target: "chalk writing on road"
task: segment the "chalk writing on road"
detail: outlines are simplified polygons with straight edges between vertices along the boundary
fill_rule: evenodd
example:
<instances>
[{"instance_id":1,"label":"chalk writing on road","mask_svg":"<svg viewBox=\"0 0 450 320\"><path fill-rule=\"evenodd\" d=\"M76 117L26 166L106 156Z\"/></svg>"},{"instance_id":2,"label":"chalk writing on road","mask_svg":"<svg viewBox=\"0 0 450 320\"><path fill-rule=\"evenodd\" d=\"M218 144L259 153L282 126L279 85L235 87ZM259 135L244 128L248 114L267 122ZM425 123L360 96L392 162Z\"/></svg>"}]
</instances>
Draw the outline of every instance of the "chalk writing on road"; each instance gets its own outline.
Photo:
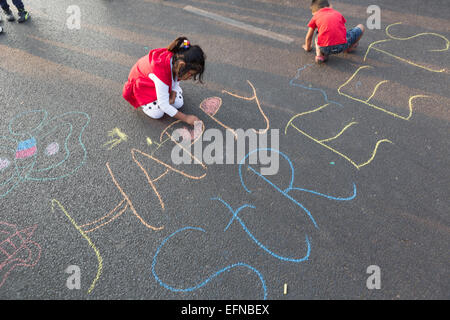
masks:
<instances>
[{"instance_id":1,"label":"chalk writing on road","mask_svg":"<svg viewBox=\"0 0 450 320\"><path fill-rule=\"evenodd\" d=\"M87 292L88 294L91 293L100 277L102 272L103 264L103 260L98 250L91 240L69 214L62 204L61 204L58 200L54 199L51 202L51 209L53 213L55 210L55 206L56 206L61 210L71 223L88 243L89 245L95 253L98 261L97 273Z\"/></svg>"},{"instance_id":2,"label":"chalk writing on road","mask_svg":"<svg viewBox=\"0 0 450 320\"><path fill-rule=\"evenodd\" d=\"M352 126L357 124L357 122L351 122L346 125L340 132L331 137L319 139L312 136L304 131L300 129L298 125L294 124L294 120L298 119L305 115L314 113L319 111L330 106L330 104L326 104L313 110L307 111L296 115L289 120L285 128L285 135L289 127L293 128L298 132L322 146L340 156L346 160L354 166L358 170L363 167L371 163L374 159L376 155L379 145L383 143L391 143L393 142L387 139L382 139L377 142L372 152L372 154L367 161L361 163L357 163L353 160L347 155L332 147L326 144L326 143L334 140L338 138L346 131Z\"/></svg>"},{"instance_id":3,"label":"chalk writing on road","mask_svg":"<svg viewBox=\"0 0 450 320\"><path fill-rule=\"evenodd\" d=\"M294 191L306 192L329 200L340 201L350 201L356 198L356 185L353 183L353 193L349 196L339 197L328 195L312 190L294 187L294 178L295 174L293 164L287 155L278 150L270 149L265 149L265 151L277 152L287 160L291 170L291 174L287 188L281 188L255 170L249 165L249 170L259 177L261 182L265 185L272 191L281 193L285 197L305 212L316 228L318 228L317 224L309 210L307 209L289 194ZM190 292L198 289L202 287L225 271L239 266L243 266L250 269L258 275L264 288L264 300L267 295L265 282L260 272L253 267L245 263L239 263L230 265L220 270L203 281L195 285L187 287L181 287L169 284L161 279L156 270L157 260L161 250L165 246L168 241L179 233L195 230L206 233L205 229L194 227L186 227L178 230L163 240L155 254L152 265L152 274L159 284L165 288L174 292ZM225 201L218 197L212 197L211 201L218 201L226 207L232 216L224 231L225 233L234 221L238 222L249 237L259 248L275 258L285 262L298 263L308 260L310 255L311 249L310 241L307 235L305 236L306 248L306 254L302 257L294 257L284 256L277 253L270 249L254 236L238 213L245 209L256 209L256 206L252 204L244 204L235 210ZM260 149L256 149L245 156L242 160L239 166L239 174L242 187L248 193L252 192L247 186L244 181L244 177L242 173L242 168L246 160L252 153L261 151Z\"/></svg>"},{"instance_id":4,"label":"chalk writing on road","mask_svg":"<svg viewBox=\"0 0 450 320\"><path fill-rule=\"evenodd\" d=\"M177 287L168 283L163 281L157 273L156 268L158 258L163 248L167 243L170 239L174 238L177 234L182 233L193 231L198 231L203 233L207 233L203 228L195 227L185 227L176 231L164 239L160 245L157 249L153 259L152 266L152 272L153 276L160 285L165 288L171 291L176 292L191 292L200 288L206 285L212 280L217 277L221 274L232 269L244 268L248 269L257 275L261 283L262 288L263 292L263 297L264 301L267 297L267 289L265 281L261 273L256 269L250 265L241 262L232 264L225 267L216 272L207 278L203 281L194 285L186 287Z\"/></svg>"},{"instance_id":5,"label":"chalk writing on road","mask_svg":"<svg viewBox=\"0 0 450 320\"><path fill-rule=\"evenodd\" d=\"M355 101L362 103L367 106L374 108L396 118L404 120L410 120L412 116L413 112L413 101L418 98L429 98L429 96L423 95L416 95L409 97L408 105L409 111L408 116L403 116L376 105L370 102L376 94L381 85L386 85L390 82L388 80L384 80L377 83L370 96L365 100L358 98L344 92L343 88L344 89L361 71L365 70L374 69L370 66L362 66L356 70L354 74L343 84L338 88L338 93L343 96Z\"/></svg>"},{"instance_id":6,"label":"chalk writing on road","mask_svg":"<svg viewBox=\"0 0 450 320\"><path fill-rule=\"evenodd\" d=\"M376 41L370 44L368 48L364 57L365 62L371 50L377 51L387 55L405 63L409 64L415 67L423 69L430 72L441 73L446 71L445 67L441 69L431 68L421 63L417 63L409 59L391 53L376 46L381 43L391 43L395 41L403 41L412 40L418 38L422 38L431 37L438 38L442 39L445 44L442 48L432 49L426 50L429 52L444 52L449 50L450 46L450 42L445 36L435 33L421 33L408 37L396 37L391 34L390 29L394 26L402 24L401 22L397 22L390 25L386 27L385 31L389 39L387 39Z\"/></svg>"},{"instance_id":7,"label":"chalk writing on road","mask_svg":"<svg viewBox=\"0 0 450 320\"><path fill-rule=\"evenodd\" d=\"M216 115L220 109L222 105L222 99L219 97L210 97L203 100L200 104L200 109L205 112L208 116L218 124L227 130L230 130L237 140L238 137L234 129L217 119ZM263 118L266 125L264 129L257 130L253 128L251 129L258 134L264 134L268 131L270 127L270 123L269 119L262 108L254 86L248 79L247 81L252 89L254 95L250 97L246 97L235 94L226 90L222 90L222 92L236 98L241 99L247 101L255 101L259 113Z\"/></svg>"},{"instance_id":8,"label":"chalk writing on road","mask_svg":"<svg viewBox=\"0 0 450 320\"><path fill-rule=\"evenodd\" d=\"M279 153L287 162L289 165L291 172L289 183L287 188L280 187L261 174L256 170L252 166L248 165L248 170L259 177L261 182L270 190L281 194L292 203L304 212L317 229L318 225L310 211L306 208L297 200L290 195L291 191L300 191L316 195L330 200L339 201L350 201L356 198L356 186L353 182L353 190L352 195L345 197L337 197L317 192L317 191L294 187L295 170L292 162L286 154L278 150L272 149L256 149L245 156L241 161L239 168L239 175L242 187L248 193L252 193L244 182L243 168L245 161L252 153L261 151L261 150ZM252 204L244 204L234 211L232 208L227 202L220 198L215 197L211 200L216 200L225 205L232 215L232 217L229 222L224 231L227 230L234 220L236 220L251 239L262 249L271 255L281 260L291 262L301 262L306 260L309 258L311 247L309 239L307 235L305 240L307 247L307 252L305 256L301 258L293 258L281 256L270 250L259 241L255 237L246 226L244 222L239 216L240 211L246 208L256 209L256 206Z\"/></svg>"},{"instance_id":9,"label":"chalk writing on road","mask_svg":"<svg viewBox=\"0 0 450 320\"><path fill-rule=\"evenodd\" d=\"M110 223L115 220L123 214L129 208L132 212L141 223L143 225L147 228L156 231L161 230L165 227L156 227L147 223L137 211L134 206L129 196L123 189L117 180L111 168L109 163L106 163L106 167L109 173L114 184L120 193L123 198L109 213L94 221L86 223L80 226L80 229L83 229L85 233L88 233L96 230Z\"/></svg>"}]
</instances>

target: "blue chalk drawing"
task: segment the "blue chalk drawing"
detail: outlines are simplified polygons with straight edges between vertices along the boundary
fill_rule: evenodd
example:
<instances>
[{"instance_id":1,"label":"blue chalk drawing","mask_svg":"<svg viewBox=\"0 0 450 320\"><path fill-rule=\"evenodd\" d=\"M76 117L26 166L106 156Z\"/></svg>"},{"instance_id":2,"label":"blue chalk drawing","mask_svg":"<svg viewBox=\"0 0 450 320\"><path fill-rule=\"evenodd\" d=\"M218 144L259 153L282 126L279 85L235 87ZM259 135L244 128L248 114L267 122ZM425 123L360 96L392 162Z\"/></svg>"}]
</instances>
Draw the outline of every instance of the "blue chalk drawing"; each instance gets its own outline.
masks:
<instances>
[{"instance_id":1,"label":"blue chalk drawing","mask_svg":"<svg viewBox=\"0 0 450 320\"><path fill-rule=\"evenodd\" d=\"M171 291L176 292L191 292L200 288L204 286L209 282L218 276L222 273L238 267L243 267L248 269L255 273L260 279L263 290L263 299L266 300L267 298L267 289L265 281L262 275L258 270L251 266L245 263L240 262L228 266L218 271L209 277L205 280L198 284L187 288L176 288L167 284L160 279L156 273L155 269L157 261L157 258L162 248L167 242L167 241L173 237L178 233L191 230L203 232L207 232L204 229L196 227L185 227L176 231L163 240L156 252L153 259L152 266L152 273L157 282L163 287Z\"/></svg>"},{"instance_id":2,"label":"blue chalk drawing","mask_svg":"<svg viewBox=\"0 0 450 320\"><path fill-rule=\"evenodd\" d=\"M344 107L342 104L328 99L328 95L327 94L323 89L317 88L311 86L307 86L296 83L294 82L299 79L302 71L309 67L313 66L313 64L308 64L298 69L296 74L294 78L293 78L289 81L290 86L298 87L309 90L313 91L317 91L321 93L328 104L335 104Z\"/></svg>"},{"instance_id":3,"label":"blue chalk drawing","mask_svg":"<svg viewBox=\"0 0 450 320\"><path fill-rule=\"evenodd\" d=\"M280 151L269 148L260 148L254 150L249 153L240 161L239 168L239 175L242 187L247 193L251 193L244 181L242 173L242 168L245 163L245 160L253 153L261 151L266 151L275 152L281 155L288 163L291 171L291 177L287 188L283 190L253 168L249 164L248 167L251 171L270 185L270 186L303 210L308 216L316 228L318 228L318 226L310 211L299 202L287 193L295 190L309 193L332 200L339 201L348 201L353 200L356 196L356 186L353 182L353 194L348 197L336 197L317 192L317 191L294 187L294 182L295 170L291 160L287 155ZM302 258L290 258L281 256L270 250L257 240L247 227L243 221L238 215L240 211L246 208L256 209L255 205L245 204L234 210L232 208L227 202L220 198L216 197L210 199L219 201L226 206L233 216L223 231L227 230L234 220L237 220L248 235L260 248L274 257L283 261L299 263L308 260L311 250L311 245L308 236L305 236L305 240L307 247L307 254Z\"/></svg>"},{"instance_id":4,"label":"blue chalk drawing","mask_svg":"<svg viewBox=\"0 0 450 320\"><path fill-rule=\"evenodd\" d=\"M35 146L36 146L36 142L35 138L30 138L30 139L23 141L19 142L17 149L17 151L21 151L32 148Z\"/></svg>"},{"instance_id":5,"label":"blue chalk drawing","mask_svg":"<svg viewBox=\"0 0 450 320\"><path fill-rule=\"evenodd\" d=\"M81 112L68 112L52 118L48 119L48 113L44 110L31 110L19 114L11 119L8 125L8 129L11 136L0 136L0 153L3 163L8 162L14 166L7 169L0 170L0 197L4 197L18 186L21 182L28 181L50 181L65 178L73 174L86 163L87 155L87 151L82 141L82 135L90 120L89 114ZM53 157L48 157L59 153L46 154L47 162L43 163L41 159L39 164L38 162L40 153L44 154L48 146L44 145L40 149L40 144L44 144L47 139L57 140L62 138L56 132L64 130L65 135L63 145L64 157L58 161ZM79 146L82 150L77 152L78 156L72 156L70 148L74 144ZM26 126L27 121L33 121L36 117L39 122ZM76 142L71 142L70 138L75 134ZM55 146L55 140L48 145ZM74 126L74 122L81 125Z\"/></svg>"},{"instance_id":6,"label":"blue chalk drawing","mask_svg":"<svg viewBox=\"0 0 450 320\"><path fill-rule=\"evenodd\" d=\"M348 197L336 197L328 195L323 194L316 191L293 187L294 182L295 170L293 165L289 157L282 152L274 149L268 148L261 149L256 149L247 154L241 161L239 165L239 175L241 183L244 189L248 193L252 193L247 187L244 182L242 174L242 167L244 164L246 159L252 154L256 152L263 151L269 151L279 153L288 163L290 167L291 171L291 176L288 188L283 190L253 168L249 165L248 167L251 171L262 179L266 182L273 188L295 204L303 210L307 215L317 229L318 229L318 226L310 211L306 208L299 202L291 196L289 194L290 191L295 190L301 191L313 194L333 200L340 201L348 201L353 200L356 196L356 186L353 182L353 194Z\"/></svg>"},{"instance_id":7,"label":"blue chalk drawing","mask_svg":"<svg viewBox=\"0 0 450 320\"><path fill-rule=\"evenodd\" d=\"M273 183L250 166L247 167L271 187L280 193L305 212L313 223L316 228L318 228L317 224L312 215L305 207L290 195L288 193L292 191L298 191L310 193L320 197L323 197L329 200L340 201L348 201L353 200L356 196L356 186L353 182L353 195L346 197L338 197L325 194L312 190L294 187L294 181L295 171L292 162L286 154L277 150L269 148L261 148L248 153L241 161L239 165L239 175L241 184L244 190L248 193L253 192L245 185L242 173L242 167L249 156L255 152L263 151L267 151L279 153L287 162L291 170L291 175L287 189L283 189ZM238 267L244 267L255 273L260 279L263 290L263 295L264 301L267 297L267 289L264 278L260 272L250 265L242 262L233 264L221 269L196 285L185 288L175 287L164 282L160 279L155 270L159 253L165 244L173 237L179 233L187 231L199 231L205 233L204 229L197 227L185 227L176 231L164 239L157 249L152 262L152 272L153 276L160 285L168 290L175 292L191 292L204 286L222 273ZM309 259L311 251L311 245L308 235L304 235L307 248L305 256L300 258L285 257L278 254L269 249L265 246L253 235L244 222L239 216L240 212L245 209L257 209L253 204L244 204L235 210L225 201L218 197L214 197L210 200L221 202L228 209L231 214L231 218L224 230L225 233L234 221L238 222L249 237L255 243L264 251L275 258L285 262L300 263Z\"/></svg>"},{"instance_id":8,"label":"blue chalk drawing","mask_svg":"<svg viewBox=\"0 0 450 320\"><path fill-rule=\"evenodd\" d=\"M296 258L298 259L292 258L284 257L277 254L270 250L260 243L248 229L245 224L240 218L238 214L241 210L248 207L255 208L254 206L250 205L244 205L238 208L235 212L228 203L223 200L219 198L213 198L210 200L217 200L224 204L229 210L233 214L232 218L227 226L224 231L226 231L231 224L235 218L239 222L244 230L255 243L262 249L274 257L280 260L284 261L297 263L302 262L308 260L310 254L311 248L308 236L306 236L307 250L305 257L301 258Z\"/></svg>"}]
</instances>

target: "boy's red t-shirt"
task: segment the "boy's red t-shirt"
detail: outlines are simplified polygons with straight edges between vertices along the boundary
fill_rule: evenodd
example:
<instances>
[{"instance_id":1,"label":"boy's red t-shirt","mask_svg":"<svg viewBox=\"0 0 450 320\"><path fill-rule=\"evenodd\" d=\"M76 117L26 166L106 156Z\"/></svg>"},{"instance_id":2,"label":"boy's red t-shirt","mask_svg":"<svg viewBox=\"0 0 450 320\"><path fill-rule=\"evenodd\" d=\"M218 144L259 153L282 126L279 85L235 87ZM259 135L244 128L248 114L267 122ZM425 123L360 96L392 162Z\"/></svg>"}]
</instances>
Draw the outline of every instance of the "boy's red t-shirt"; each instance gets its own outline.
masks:
<instances>
[{"instance_id":1,"label":"boy's red t-shirt","mask_svg":"<svg viewBox=\"0 0 450 320\"><path fill-rule=\"evenodd\" d=\"M335 10L327 7L328 8L323 8L316 12L311 20L307 26L313 29L318 29L318 44L320 47L324 47L336 45L343 44L347 42L346 35L347 31L345 26L346 20L342 15L342 14Z\"/></svg>"}]
</instances>

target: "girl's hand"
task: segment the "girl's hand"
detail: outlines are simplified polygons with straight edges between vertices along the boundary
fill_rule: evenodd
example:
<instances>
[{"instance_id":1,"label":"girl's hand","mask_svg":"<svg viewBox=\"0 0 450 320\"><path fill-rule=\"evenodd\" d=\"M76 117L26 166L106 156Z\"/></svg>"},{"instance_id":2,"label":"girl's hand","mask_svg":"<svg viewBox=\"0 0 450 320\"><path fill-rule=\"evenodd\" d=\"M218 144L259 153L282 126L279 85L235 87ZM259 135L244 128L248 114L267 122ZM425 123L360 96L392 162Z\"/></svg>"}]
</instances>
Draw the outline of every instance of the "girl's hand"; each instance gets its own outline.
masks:
<instances>
[{"instance_id":1,"label":"girl's hand","mask_svg":"<svg viewBox=\"0 0 450 320\"><path fill-rule=\"evenodd\" d=\"M302 44L302 48L307 52L311 51L312 48L307 46L305 43L303 46Z\"/></svg>"},{"instance_id":2,"label":"girl's hand","mask_svg":"<svg viewBox=\"0 0 450 320\"><path fill-rule=\"evenodd\" d=\"M176 91L171 91L169 99L169 104L173 105L175 101L177 93Z\"/></svg>"},{"instance_id":3,"label":"girl's hand","mask_svg":"<svg viewBox=\"0 0 450 320\"><path fill-rule=\"evenodd\" d=\"M197 116L193 115L186 115L185 122L190 125L194 126L194 124L196 121L200 121L200 120Z\"/></svg>"},{"instance_id":4,"label":"girl's hand","mask_svg":"<svg viewBox=\"0 0 450 320\"><path fill-rule=\"evenodd\" d=\"M179 111L174 115L174 119L175 118L188 124L194 126L195 122L197 121L201 121L197 116L193 115L187 115L183 113L180 111Z\"/></svg>"}]
</instances>

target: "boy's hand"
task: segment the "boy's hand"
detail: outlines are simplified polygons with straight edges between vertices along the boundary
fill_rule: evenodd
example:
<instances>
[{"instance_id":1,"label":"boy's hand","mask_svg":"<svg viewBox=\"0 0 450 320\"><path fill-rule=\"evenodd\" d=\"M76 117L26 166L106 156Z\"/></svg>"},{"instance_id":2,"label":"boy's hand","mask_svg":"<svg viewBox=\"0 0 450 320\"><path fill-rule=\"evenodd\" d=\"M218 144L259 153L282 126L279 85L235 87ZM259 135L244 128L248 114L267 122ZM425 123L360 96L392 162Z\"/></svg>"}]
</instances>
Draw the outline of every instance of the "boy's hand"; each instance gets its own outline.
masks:
<instances>
[{"instance_id":1,"label":"boy's hand","mask_svg":"<svg viewBox=\"0 0 450 320\"><path fill-rule=\"evenodd\" d=\"M302 48L307 52L311 51L312 49L313 48L309 46L309 47L305 44L301 46L303 47Z\"/></svg>"}]
</instances>

